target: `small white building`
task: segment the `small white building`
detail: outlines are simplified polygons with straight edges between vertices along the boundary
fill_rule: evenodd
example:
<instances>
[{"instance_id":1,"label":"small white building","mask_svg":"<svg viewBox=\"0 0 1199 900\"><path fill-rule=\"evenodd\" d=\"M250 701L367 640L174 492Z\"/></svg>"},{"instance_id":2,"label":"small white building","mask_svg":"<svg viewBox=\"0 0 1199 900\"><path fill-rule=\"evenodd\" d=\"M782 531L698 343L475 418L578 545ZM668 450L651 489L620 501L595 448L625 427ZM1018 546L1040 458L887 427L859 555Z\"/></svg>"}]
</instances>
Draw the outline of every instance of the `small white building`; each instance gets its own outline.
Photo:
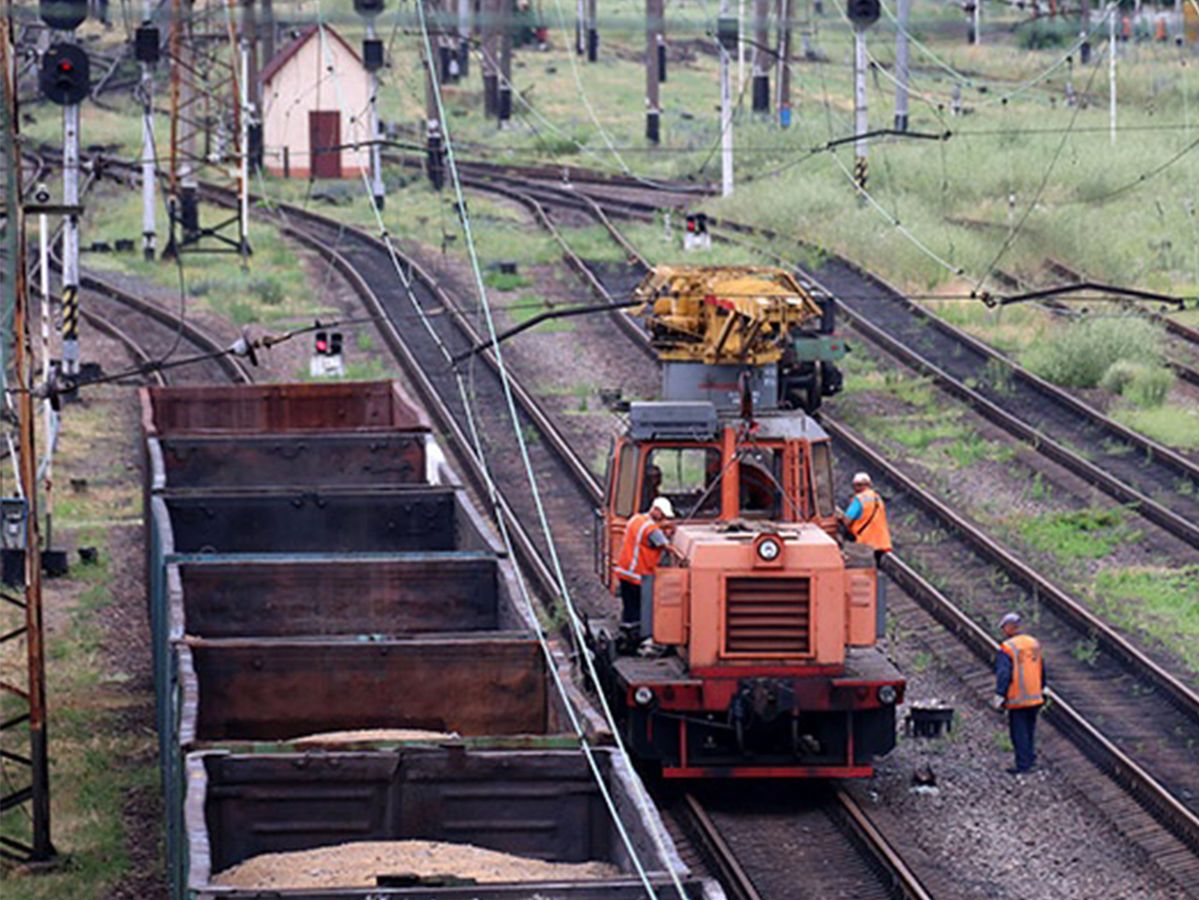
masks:
<instances>
[{"instance_id":1,"label":"small white building","mask_svg":"<svg viewBox=\"0 0 1199 900\"><path fill-rule=\"evenodd\" d=\"M372 80L358 53L333 28L309 26L267 63L261 72L264 167L272 174L290 177L347 178L360 176L370 166L367 148L354 149L347 145L370 140L368 114Z\"/></svg>"}]
</instances>

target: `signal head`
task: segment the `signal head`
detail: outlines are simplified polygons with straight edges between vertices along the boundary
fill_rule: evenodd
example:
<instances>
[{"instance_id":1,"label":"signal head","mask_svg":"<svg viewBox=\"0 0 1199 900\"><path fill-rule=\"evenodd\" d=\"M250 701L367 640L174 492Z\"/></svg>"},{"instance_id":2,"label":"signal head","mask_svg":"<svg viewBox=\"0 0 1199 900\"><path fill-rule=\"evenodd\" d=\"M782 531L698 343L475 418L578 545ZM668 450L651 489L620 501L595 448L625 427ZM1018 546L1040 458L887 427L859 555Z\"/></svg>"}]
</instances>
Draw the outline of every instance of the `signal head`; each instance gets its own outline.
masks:
<instances>
[{"instance_id":1,"label":"signal head","mask_svg":"<svg viewBox=\"0 0 1199 900\"><path fill-rule=\"evenodd\" d=\"M60 105L71 105L81 103L90 94L90 64L88 54L76 44L60 43L51 46L44 54L39 79L40 90L51 101Z\"/></svg>"}]
</instances>

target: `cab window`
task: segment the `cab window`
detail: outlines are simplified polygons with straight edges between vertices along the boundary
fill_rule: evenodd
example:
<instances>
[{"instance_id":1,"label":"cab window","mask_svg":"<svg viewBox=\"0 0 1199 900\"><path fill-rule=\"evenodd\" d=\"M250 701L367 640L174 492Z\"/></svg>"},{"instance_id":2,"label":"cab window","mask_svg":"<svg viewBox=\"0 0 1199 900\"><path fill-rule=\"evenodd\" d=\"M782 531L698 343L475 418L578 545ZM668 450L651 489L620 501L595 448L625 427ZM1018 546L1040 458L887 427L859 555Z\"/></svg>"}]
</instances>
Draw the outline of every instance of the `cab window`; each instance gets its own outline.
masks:
<instances>
[{"instance_id":1,"label":"cab window","mask_svg":"<svg viewBox=\"0 0 1199 900\"><path fill-rule=\"evenodd\" d=\"M616 472L616 481L614 487L615 494L613 508L615 515L621 517L631 517L635 511L637 466L636 462L637 450L636 445L626 444L620 448Z\"/></svg>"},{"instance_id":2,"label":"cab window","mask_svg":"<svg viewBox=\"0 0 1199 900\"><path fill-rule=\"evenodd\" d=\"M831 453L828 441L820 441L811 443L811 450L813 493L817 515L823 517L833 515L835 509Z\"/></svg>"},{"instance_id":3,"label":"cab window","mask_svg":"<svg viewBox=\"0 0 1199 900\"><path fill-rule=\"evenodd\" d=\"M670 500L679 518L690 515L693 518L716 518L720 511L720 485L713 486L721 471L721 458L719 449L690 447L659 447L652 450L647 458L642 496L642 509L647 509L655 498L661 496Z\"/></svg>"},{"instance_id":4,"label":"cab window","mask_svg":"<svg viewBox=\"0 0 1199 900\"><path fill-rule=\"evenodd\" d=\"M741 457L739 482L740 494L740 511L742 515L753 518L781 519L782 515L782 491L781 451L767 447L753 447Z\"/></svg>"}]
</instances>

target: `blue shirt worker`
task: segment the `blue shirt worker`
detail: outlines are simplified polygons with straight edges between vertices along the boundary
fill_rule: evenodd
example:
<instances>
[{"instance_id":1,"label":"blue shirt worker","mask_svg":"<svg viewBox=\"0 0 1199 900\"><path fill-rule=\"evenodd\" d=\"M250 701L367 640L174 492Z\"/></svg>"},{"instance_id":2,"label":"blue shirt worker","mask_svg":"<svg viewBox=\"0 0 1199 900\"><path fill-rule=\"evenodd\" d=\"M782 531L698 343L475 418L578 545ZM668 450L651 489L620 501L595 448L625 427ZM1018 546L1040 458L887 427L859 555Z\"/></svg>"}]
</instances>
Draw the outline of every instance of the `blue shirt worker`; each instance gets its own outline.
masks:
<instances>
[{"instance_id":1,"label":"blue shirt worker","mask_svg":"<svg viewBox=\"0 0 1199 900\"><path fill-rule=\"evenodd\" d=\"M1038 714L1044 703L1044 662L1041 647L1037 640L1021 631L1019 613L1009 612L1002 617L999 626L1005 637L996 659L996 683L992 706L997 710L1007 709L1010 733L1015 755L1015 765L1005 771L1016 776L1031 771L1036 764L1035 729Z\"/></svg>"},{"instance_id":2,"label":"blue shirt worker","mask_svg":"<svg viewBox=\"0 0 1199 900\"><path fill-rule=\"evenodd\" d=\"M873 488L870 476L864 472L858 472L853 478L854 497L843 514L839 518L857 542L870 546L875 550L876 562L884 554L893 551L884 501Z\"/></svg>"},{"instance_id":3,"label":"blue shirt worker","mask_svg":"<svg viewBox=\"0 0 1199 900\"><path fill-rule=\"evenodd\" d=\"M656 571L663 551L672 552L669 539L662 526L663 521L676 517L673 507L668 498L658 496L652 503L648 512L633 515L626 525L621 552L615 567L619 583L622 603L622 627L636 641L641 625L641 595L643 579Z\"/></svg>"}]
</instances>

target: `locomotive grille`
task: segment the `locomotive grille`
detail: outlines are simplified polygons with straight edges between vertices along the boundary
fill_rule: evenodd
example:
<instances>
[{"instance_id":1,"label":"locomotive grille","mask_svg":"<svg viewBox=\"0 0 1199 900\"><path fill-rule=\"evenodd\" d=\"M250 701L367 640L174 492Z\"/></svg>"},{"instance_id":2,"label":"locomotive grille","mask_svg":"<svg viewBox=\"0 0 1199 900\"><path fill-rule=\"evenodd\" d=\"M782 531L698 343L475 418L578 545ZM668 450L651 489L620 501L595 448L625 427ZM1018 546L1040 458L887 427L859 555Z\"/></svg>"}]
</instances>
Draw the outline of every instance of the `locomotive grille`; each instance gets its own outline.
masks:
<instances>
[{"instance_id":1,"label":"locomotive grille","mask_svg":"<svg viewBox=\"0 0 1199 900\"><path fill-rule=\"evenodd\" d=\"M725 614L725 653L761 655L805 655L810 653L810 583L808 578L729 578L726 583Z\"/></svg>"}]
</instances>

